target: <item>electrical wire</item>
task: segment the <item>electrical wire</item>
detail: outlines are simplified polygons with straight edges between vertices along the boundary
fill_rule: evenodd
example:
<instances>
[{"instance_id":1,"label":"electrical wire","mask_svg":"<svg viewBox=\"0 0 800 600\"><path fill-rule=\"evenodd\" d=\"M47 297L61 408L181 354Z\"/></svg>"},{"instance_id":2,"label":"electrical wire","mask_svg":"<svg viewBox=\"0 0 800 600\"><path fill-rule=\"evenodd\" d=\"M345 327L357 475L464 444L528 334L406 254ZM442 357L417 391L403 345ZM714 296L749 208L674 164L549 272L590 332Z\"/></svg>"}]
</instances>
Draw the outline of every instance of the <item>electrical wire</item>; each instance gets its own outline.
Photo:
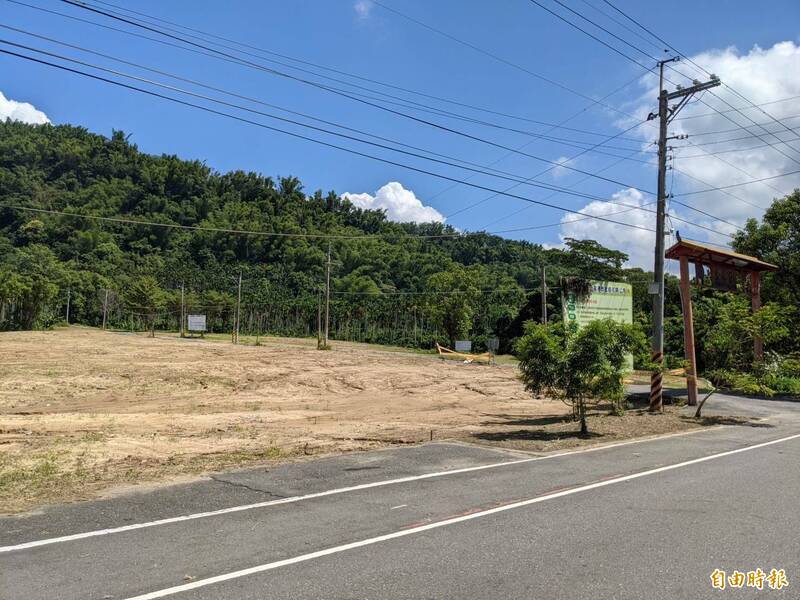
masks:
<instances>
[{"instance_id":1,"label":"electrical wire","mask_svg":"<svg viewBox=\"0 0 800 600\"><path fill-rule=\"evenodd\" d=\"M466 170L475 173L512 181L523 184L580 197L603 201L604 199L591 195L570 191L566 188L528 179L524 179L520 176L492 169L495 173L485 171L482 165L477 168L466 166L389 146L305 123L271 114L200 94L191 91L100 66L28 46L0 39L0 43L24 49L67 61L115 75L125 77L133 80L219 104L229 108L234 108L294 125L368 145L441 164ZM467 165L475 165L462 159L457 159L426 150L422 151L465 163ZM43 62L51 66L59 66L52 63ZM338 128L343 126L334 123Z\"/></svg>"},{"instance_id":2,"label":"electrical wire","mask_svg":"<svg viewBox=\"0 0 800 600\"><path fill-rule=\"evenodd\" d=\"M393 114L475 141L516 153L546 163L556 165L556 162L539 156L517 150L499 143L430 121L368 101L330 87L248 61L161 30L93 7L70 0L61 0L61 2L111 18L161 35L239 62L246 65L309 85L317 88L326 90L336 94ZM653 193L622 182L601 176L597 178L624 187L630 187L651 195ZM566 169L585 174L589 172L573 167L559 165Z\"/></svg>"},{"instance_id":3,"label":"electrical wire","mask_svg":"<svg viewBox=\"0 0 800 600\"><path fill-rule=\"evenodd\" d=\"M254 46L243 42L198 29L191 28L181 24L100 0L94 0L94 4L100 4L121 10L128 13L170 25L205 36L231 43L237 46L254 50L295 62L389 88L461 107L494 115L545 126L590 135L604 137L609 134L568 127L562 125L511 114L423 92L394 84L355 74L286 55ZM618 138L638 142L638 138Z\"/></svg>"},{"instance_id":4,"label":"electrical wire","mask_svg":"<svg viewBox=\"0 0 800 600\"><path fill-rule=\"evenodd\" d=\"M602 0L608 5L623 16L660 41L677 54L685 59L699 71L711 76L710 72L670 44L613 4L610 0ZM752 107L757 109L766 116L792 133L796 134L795 130L787 126L779 120L739 92L726 83L722 82L723 85L734 94L746 102ZM735 111L755 124L754 120L745 114L738 108L733 106L725 100L711 92L711 95L720 100ZM797 152L799 151L788 143L782 142L789 148ZM785 156L794 162L800 164L797 160L781 152ZM776 139L781 140L777 135L772 134ZM728 118L735 124L735 122Z\"/></svg>"}]
</instances>

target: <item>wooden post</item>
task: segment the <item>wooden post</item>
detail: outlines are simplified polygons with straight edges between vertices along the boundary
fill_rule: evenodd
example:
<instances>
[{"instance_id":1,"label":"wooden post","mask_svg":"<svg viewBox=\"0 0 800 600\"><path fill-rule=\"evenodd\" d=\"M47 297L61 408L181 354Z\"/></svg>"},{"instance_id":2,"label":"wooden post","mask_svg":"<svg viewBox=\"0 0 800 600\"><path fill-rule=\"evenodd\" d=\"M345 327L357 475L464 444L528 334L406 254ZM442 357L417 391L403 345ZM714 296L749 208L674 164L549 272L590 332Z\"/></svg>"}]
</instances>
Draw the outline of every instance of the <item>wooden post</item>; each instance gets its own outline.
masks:
<instances>
[{"instance_id":1,"label":"wooden post","mask_svg":"<svg viewBox=\"0 0 800 600\"><path fill-rule=\"evenodd\" d=\"M107 320L108 298L108 290L106 287L105 291L103 305L102 328L102 330L106 330Z\"/></svg>"},{"instance_id":2,"label":"wooden post","mask_svg":"<svg viewBox=\"0 0 800 600\"><path fill-rule=\"evenodd\" d=\"M697 285L702 286L704 282L704 271L702 263L699 259L695 263L695 280Z\"/></svg>"},{"instance_id":3,"label":"wooden post","mask_svg":"<svg viewBox=\"0 0 800 600\"><path fill-rule=\"evenodd\" d=\"M238 344L239 340L240 320L241 293L242 285L242 273L240 269L238 280L238 291L236 308L235 323L234 343Z\"/></svg>"},{"instance_id":4,"label":"wooden post","mask_svg":"<svg viewBox=\"0 0 800 600\"><path fill-rule=\"evenodd\" d=\"M185 337L185 295L184 284L182 281L181 288L181 296L180 319L180 325L179 329L180 337L183 338Z\"/></svg>"},{"instance_id":5,"label":"wooden post","mask_svg":"<svg viewBox=\"0 0 800 600\"><path fill-rule=\"evenodd\" d=\"M324 347L327 348L329 344L329 332L330 310L330 282L331 260L331 243L329 242L328 246L327 261L325 295L325 315L324 338Z\"/></svg>"},{"instance_id":6,"label":"wooden post","mask_svg":"<svg viewBox=\"0 0 800 600\"><path fill-rule=\"evenodd\" d=\"M547 306L547 299L546 268L543 263L541 266L541 322L546 325L548 323Z\"/></svg>"},{"instance_id":7,"label":"wooden post","mask_svg":"<svg viewBox=\"0 0 800 600\"><path fill-rule=\"evenodd\" d=\"M753 314L757 313L761 306L760 291L760 273L757 271L751 271L751 301ZM763 340L758 334L754 338L754 359L757 363L763 360Z\"/></svg>"},{"instance_id":8,"label":"wooden post","mask_svg":"<svg viewBox=\"0 0 800 600\"><path fill-rule=\"evenodd\" d=\"M697 388L695 347L693 321L690 278L689 273L689 262L687 256L680 256L681 293L684 327L684 335L685 357L687 362L686 375L688 398L688 404L691 406L697 406Z\"/></svg>"},{"instance_id":9,"label":"wooden post","mask_svg":"<svg viewBox=\"0 0 800 600\"><path fill-rule=\"evenodd\" d=\"M317 323L317 350L321 349L322 345L322 293L320 290L318 293L318 300Z\"/></svg>"}]
</instances>

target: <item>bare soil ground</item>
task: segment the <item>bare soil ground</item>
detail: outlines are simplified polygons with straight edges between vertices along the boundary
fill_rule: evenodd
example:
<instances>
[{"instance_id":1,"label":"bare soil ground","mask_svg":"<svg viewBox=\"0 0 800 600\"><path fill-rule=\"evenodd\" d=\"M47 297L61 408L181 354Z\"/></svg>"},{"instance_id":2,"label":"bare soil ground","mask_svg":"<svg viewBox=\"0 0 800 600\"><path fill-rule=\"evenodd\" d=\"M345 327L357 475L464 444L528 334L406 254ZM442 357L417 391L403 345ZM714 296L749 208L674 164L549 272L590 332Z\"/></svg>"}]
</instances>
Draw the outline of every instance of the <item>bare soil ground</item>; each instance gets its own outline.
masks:
<instances>
[{"instance_id":1,"label":"bare soil ground","mask_svg":"<svg viewBox=\"0 0 800 600\"><path fill-rule=\"evenodd\" d=\"M634 409L622 417L611 416L601 407L590 417L591 438L579 438L569 407L556 400L531 398L521 387L513 363L489 366L441 360L431 355L381 350L373 346L335 342L333 351L316 351L313 340L262 339L263 345L235 345L209 340L183 340L167 334L156 338L75 327L46 332L13 332L0 334L0 512L19 512L49 503L90 498L128 485L168 480L228 468L296 459L316 455L449 438L537 452L702 426L672 410L656 417Z\"/></svg>"}]
</instances>

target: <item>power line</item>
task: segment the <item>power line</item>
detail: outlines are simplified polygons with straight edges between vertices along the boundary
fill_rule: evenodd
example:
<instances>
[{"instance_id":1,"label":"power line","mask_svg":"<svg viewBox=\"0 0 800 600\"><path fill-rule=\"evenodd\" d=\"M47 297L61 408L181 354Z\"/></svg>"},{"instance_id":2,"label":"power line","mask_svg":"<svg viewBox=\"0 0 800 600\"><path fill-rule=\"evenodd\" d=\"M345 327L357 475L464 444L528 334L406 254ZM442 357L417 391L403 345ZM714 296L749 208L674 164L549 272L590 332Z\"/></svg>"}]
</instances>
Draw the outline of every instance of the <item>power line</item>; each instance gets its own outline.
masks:
<instances>
[{"instance_id":1,"label":"power line","mask_svg":"<svg viewBox=\"0 0 800 600\"><path fill-rule=\"evenodd\" d=\"M472 204L462 208L448 215L449 218L470 209L474 208L487 202L497 195L493 194L482 199ZM618 164L624 160L631 160L634 155L642 152L642 150L638 150L625 157L618 157L620 159L596 173L601 173L609 168ZM574 160L586 153L592 150L592 148L588 148L583 151L573 156L568 158L566 162ZM551 167L533 175L530 179L535 181L535 178L543 175L557 167ZM568 189L573 189L580 183L589 178L585 176ZM620 133L623 134L639 126L639 123ZM521 184L514 184L503 191L509 191ZM550 194L544 198L547 199L552 197L556 194ZM507 157L506 155L498 159L501 160ZM648 161L637 161L647 164ZM447 191L457 186L451 186Z\"/></svg>"},{"instance_id":2,"label":"power line","mask_svg":"<svg viewBox=\"0 0 800 600\"><path fill-rule=\"evenodd\" d=\"M685 59L701 72L711 76L710 72L670 44L639 22L617 7L609 0L602 0L608 5L623 16L657 39L671 49L677 54ZM724 86L751 106L756 108L766 116L792 133L797 133L769 113L729 85L723 82ZM715 94L711 91L711 95L719 99L744 117L755 123L755 121L743 113L743 112ZM797 149L784 142L788 147L797 152ZM786 156L797 163L798 161L784 154ZM776 139L780 140L777 135L772 134Z\"/></svg>"},{"instance_id":3,"label":"power line","mask_svg":"<svg viewBox=\"0 0 800 600\"><path fill-rule=\"evenodd\" d=\"M727 143L746 140L749 140L758 136L750 135L733 138L725 139L704 142L698 143L693 143L694 146L707 146ZM796 137L785 141L796 141L800 140L800 137ZM698 134L688 134L692 137L697 137ZM713 132L716 133L725 133L723 132ZM699 134L701 135L710 135L708 134Z\"/></svg>"},{"instance_id":4,"label":"power line","mask_svg":"<svg viewBox=\"0 0 800 600\"><path fill-rule=\"evenodd\" d=\"M362 90L364 90L386 97L384 98L376 98L375 96L342 90L340 88L330 87L330 90L334 90L351 94L354 96L388 104L399 106L409 109L454 119L479 125L507 131L563 144L569 146L575 146L575 143L584 143L579 140L549 136L542 134L503 125L479 119L462 114L431 106L396 96L338 79L323 75L307 69L303 69L286 63L244 51L208 40L202 37L189 35L189 36L221 47L230 49L245 55L252 56L290 68L294 69ZM574 131L585 135L602 136L608 135L602 133L583 130L575 128L563 128ZM455 104L464 104L458 102L441 99L437 97L419 93L412 90L406 90L410 93L415 93ZM548 123L531 119L525 119L528 121L544 125L549 125L551 130L557 127L562 127ZM100 24L90 21L79 19L80 21L101 27L107 27ZM68 18L75 18L68 15L54 11L46 11ZM145 36L136 36L141 38L160 43L164 42ZM32 8L39 8L14 0L7 0L22 5ZM131 35L137 35L130 32L113 28L109 29ZM469 105L464 105L474 110L487 110ZM375 82L378 84L393 87L398 87L381 82ZM167 44L188 51L191 49L178 46ZM347 75L361 79L366 79L359 76ZM639 141L634 138L628 138L629 141ZM204 51L198 53L208 56ZM277 54L270 51L263 51L272 54ZM630 148L618 148L626 151ZM177 31L173 29L165 28L166 30ZM219 37L212 34L207 34L213 37ZM290 57L287 58L290 60L297 60ZM384 99L391 98L396 101ZM518 118L511 115L510 118ZM597 152L607 154L601 151ZM54 43L62 43L57 41Z\"/></svg>"},{"instance_id":5,"label":"power line","mask_svg":"<svg viewBox=\"0 0 800 600\"><path fill-rule=\"evenodd\" d=\"M683 193L679 196L695 195L709 192L729 189L766 181L789 176L800 174L800 170L796 170L788 173L784 173L767 177L739 183L731 184L723 186L719 186L712 188Z\"/></svg>"},{"instance_id":6,"label":"power line","mask_svg":"<svg viewBox=\"0 0 800 600\"><path fill-rule=\"evenodd\" d=\"M751 106L766 116L772 121L781 126L789 132L796 134L797 132L794 128L790 128L784 123L776 118L771 114L764 110L762 106L756 104L751 100L746 97L740 92L723 81L724 86ZM670 46L674 51L685 58L698 69L710 76L710 72L700 65L698 65L695 61L671 46ZM607 4L612 5L608 0L604 0ZM790 146L790 148L796 149Z\"/></svg>"},{"instance_id":7,"label":"power line","mask_svg":"<svg viewBox=\"0 0 800 600\"><path fill-rule=\"evenodd\" d=\"M454 182L459 182L474 188L494 193L498 193L565 212L580 213L576 210L517 195L499 191L489 187L463 181L446 175L425 170L420 168L379 157L292 132L284 130L214 109L148 90L61 65L6 50L0 49L0 53L8 54L16 57L46 65L121 87L163 99L200 110L246 123L332 148L337 149L360 156ZM649 229L627 224L619 223L629 227L651 231ZM599 219L614 222L613 220L595 217Z\"/></svg>"},{"instance_id":8,"label":"power line","mask_svg":"<svg viewBox=\"0 0 800 600\"><path fill-rule=\"evenodd\" d=\"M197 29L141 12L126 8L101 0L94 0L94 4L101 4L143 17L216 39L299 63L400 91L473 110L517 120L589 135L604 137L609 134L570 127L503 112L423 92L394 84L355 74L349 72L293 57L270 50L265 49L209 32ZM638 142L638 138L618 138ZM593 100L592 105L597 103Z\"/></svg>"},{"instance_id":9,"label":"power line","mask_svg":"<svg viewBox=\"0 0 800 600\"><path fill-rule=\"evenodd\" d=\"M729 129L705 132L699 132L690 134L694 137L712 135L735 132L741 130L741 127ZM800 115L790 115L783 118L785 120L800 118ZM713 116L718 113L708 113L704 116ZM757 137L752 134L746 137ZM682 120L680 117L673 120ZM768 123L762 123L759 125L765 125ZM684 117L687 118L695 118L693 117ZM736 138L739 139L746 139L744 138ZM725 112L724 110L719 112Z\"/></svg>"},{"instance_id":10,"label":"power line","mask_svg":"<svg viewBox=\"0 0 800 600\"><path fill-rule=\"evenodd\" d=\"M546 7L536 0L529 0L533 3L539 6L548 12L585 34L629 60L640 66L643 66L638 61L629 56L602 40L562 16ZM559 0L553 0L558 4L567 8L570 12L591 23L604 31L605 31L617 39L623 40L611 32L589 19L565 5ZM769 144L774 149L795 162L798 162L778 148L773 144ZM703 213L721 222L729 223L723 219L707 213ZM637 47L630 44L627 44L630 46L646 55L648 54ZM712 92L708 92L710 93L733 108L735 108ZM739 124L726 115L722 115L726 118L738 126ZM713 109L714 108L701 99L699 101ZM761 139L766 142L763 137L757 134L754 134ZM671 69L684 76L686 76L675 69ZM748 183L754 183L761 180L754 180ZM680 54L679 52L670 46L676 53ZM688 208L692 208L694 210L699 210L687 205ZM715 189L725 189L725 187L720 187ZM752 133L746 129L745 129L748 133ZM712 191L712 189L708 189L706 191ZM748 118L747 115L742 115Z\"/></svg>"},{"instance_id":11,"label":"power line","mask_svg":"<svg viewBox=\"0 0 800 600\"><path fill-rule=\"evenodd\" d=\"M78 45L62 41L54 38L0 23L0 27L6 29L80 51L161 75L238 98L280 110L289 113L386 141L392 141L403 146L436 154L424 149L327 120L277 105L265 102L259 99L240 94L161 70L123 59ZM472 119L464 119L472 122L495 127L573 147L584 149L588 145L591 151L595 151L601 154L619 157L619 155L600 151L595 149L601 146L606 148L627 151L632 149L627 147L609 146L607 142L613 139L627 139L641 141L635 138L626 138L621 134L612 135L599 143L588 142L566 138L557 137L531 132L501 126ZM638 79L636 78L610 94L615 93ZM560 126L552 125L551 130ZM582 114L585 109L576 114ZM606 135L597 133L591 135ZM491 166L501 161L495 161ZM37 50L24 46L28 49ZM447 113L436 113L446 115ZM644 163L648 161L637 161Z\"/></svg>"},{"instance_id":12,"label":"power line","mask_svg":"<svg viewBox=\"0 0 800 600\"><path fill-rule=\"evenodd\" d=\"M646 68L639 61L581 27L567 19L563 16L542 4L537 0L528 0L532 3L574 28L616 53L641 67ZM571 9L568 9L572 12L576 12ZM585 17L581 17L587 20Z\"/></svg>"},{"instance_id":13,"label":"power line","mask_svg":"<svg viewBox=\"0 0 800 600\"><path fill-rule=\"evenodd\" d=\"M412 103L418 106L409 106L406 100L379 92L374 92L403 102L394 102L372 96L347 91L300 78L217 51L211 48L207 52L174 44L169 42L133 32L109 26L63 13L27 4L18 0L6 0L12 3L80 22L171 47L262 71L278 76L285 77L314 87L364 104L369 106L459 135L463 135L475 140L492 145L497 145L492 142L431 122L364 100L364 98L381 102L402 106L410 109L458 119L487 126L492 126L539 138L547 137L535 133L504 127L431 107L421 108L427 106L417 103ZM550 137L551 141L558 143L567 143L555 138ZM513 153L519 153L513 149L500 145L501 148L508 149ZM546 160L528 154L524 154L538 160Z\"/></svg>"},{"instance_id":14,"label":"power line","mask_svg":"<svg viewBox=\"0 0 800 600\"><path fill-rule=\"evenodd\" d=\"M590 97L585 94L540 74L536 73L525 67L504 58L467 41L461 39L402 12L378 0L370 0L372 4L379 6L384 9L397 15L404 19L461 45L501 63L539 79L579 97L594 103L595 99ZM628 114L616 107L603 103L603 107L626 116L631 117L632 115Z\"/></svg>"},{"instance_id":15,"label":"power line","mask_svg":"<svg viewBox=\"0 0 800 600\"><path fill-rule=\"evenodd\" d=\"M536 0L530 0L530 1L566 23L576 29L629 60L642 67L640 62L634 59L608 43L582 28L566 18L545 6ZM643 50L628 42L602 26L566 5L560 0L553 0L558 4L577 16L598 28L637 51L654 60L656 59ZM687 204L681 203L684 206L690 209L703 214L721 222L738 227L725 220L695 208ZM659 64L669 64L666 62L660 62ZM660 76L663 78L663 68ZM674 220L678 220L678 217L673 217Z\"/></svg>"},{"instance_id":16,"label":"power line","mask_svg":"<svg viewBox=\"0 0 800 600\"><path fill-rule=\"evenodd\" d=\"M65 69L78 74L87 76L104 81L109 83L113 83L119 85L123 85L123 87L127 87L131 89L135 89L139 91L144 91L145 93L149 93L154 95L175 101L176 99L168 97L158 94L154 94L149 91L131 87L124 84L103 78L100 78L96 76L82 72L72 69ZM221 101L211 98L194 94L185 90L180 90L179 88L175 88L171 86L165 86L169 89L178 91L182 93L188 93L192 94L197 97L200 97L204 99L209 100L216 102L221 102ZM31 60L59 68L65 68L60 65L55 65L55 64L42 61L14 53L9 53L13 55ZM95 68L104 70L107 72L111 72L120 75L120 74L127 77L133 77L126 74L122 74L118 72L102 68L95 65L89 65L80 61L72 61L74 62ZM332 132L327 130L323 130L319 128L311 127L314 129L327 133L335 135L342 135L335 132ZM144 80L141 78L134 78L140 81L145 81L151 84L156 85L160 85L164 88L163 84L158 84L160 83ZM229 103L222 102L223 104L246 110L251 110L237 105L233 105ZM343 136L349 139L353 139L362 143L372 143L357 139L350 136ZM294 121L289 120L291 123L302 126L309 127L308 125ZM289 133L291 135L298 135L294 134L266 126L264 127L285 133ZM277 118L286 121L285 119L264 113L257 113L260 114L264 114L272 118ZM380 147L394 151L401 152L395 148L391 148L380 145ZM324 144L334 147L350 152L352 150L343 148L337 146L333 146L329 144ZM210 110L205 107L201 107L196 105L188 104L189 106L193 106L196 108L200 108L204 110ZM503 194L504 195L508 195L513 197L515 196L508 194L503 193L505 192L495 191L495 195ZM433 160L428 157L418 156L420 155L414 155L414 156L428 160ZM466 168L460 165L454 165L450 163L445 163L451 166L455 166L459 168ZM221 113L218 111L210 111L226 116L232 116L225 113ZM539 204L548 205L545 203L537 202L530 199L525 199L531 202L535 202ZM557 191L563 191L553 187L548 187L546 189L554 189ZM52 56L59 56L52 53L45 52L45 54L48 54ZM605 201L607 200L597 198L592 196L592 199L596 199L598 200ZM639 210L641 207L636 206L630 208ZM710 229L708 230L719 234L720 232ZM39 52L41 51L27 47L26 48ZM310 139L303 136L296 136L305 139ZM490 188L485 188L481 186L477 186L483 189L488 189ZM615 203L620 205L625 206L625 204L619 203ZM563 209L563 206L558 209L566 210L568 209ZM319 143L319 140L310 140L315 141ZM262 124L257 124L260 126L265 126ZM356 154L365 155L362 153L358 153ZM594 174L590 174L586 173L589 175L594 176ZM586 195L582 195L584 197L589 197ZM578 212L576 211L567 211L570 212ZM65 60L73 60L68 58ZM406 165L399 165L404 166L408 168ZM11 44L19 46L18 44ZM245 120L246 123L250 121ZM59 57L63 59L65 57ZM383 160L382 158L377 160ZM573 194L575 195L579 195L581 194ZM370 158L375 158L374 156ZM441 162L440 160L436 162ZM396 162L392 164L397 164ZM184 103L181 100L180 102ZM9 54L8 52L5 53ZM254 111L257 112L259 111ZM238 117L233 117L236 118ZM563 165L558 165L561 166ZM409 167L412 168L414 167ZM523 182L518 182L521 183ZM614 203L616 202L611 202ZM629 206L631 205L626 205Z\"/></svg>"},{"instance_id":17,"label":"power line","mask_svg":"<svg viewBox=\"0 0 800 600\"><path fill-rule=\"evenodd\" d=\"M491 173L484 170L482 165L476 165L481 168L470 167L408 151L319 127L239 105L166 84L95 65L53 53L1 39L1 43L36 52L49 56L65 60L105 72L124 77L219 104L228 107L246 111L283 122L368 145L441 164L466 170L477 173L553 191L562 192L569 195L597 200L605 200L592 195L570 191L566 188L522 178L515 175L493 169L497 173ZM421 151L469 164L476 164L456 158L421 149ZM43 63L52 66L59 66L51 63ZM333 123L338 127L344 126Z\"/></svg>"},{"instance_id":18,"label":"power line","mask_svg":"<svg viewBox=\"0 0 800 600\"><path fill-rule=\"evenodd\" d=\"M674 120L678 121L709 117L718 115L723 113L736 112L733 110L716 110L709 113L704 113L693 115L687 115L680 117L676 117ZM800 99L800 95L796 95L754 105L754 107L760 107ZM795 118L797 115L790 117L785 118Z\"/></svg>"},{"instance_id":19,"label":"power line","mask_svg":"<svg viewBox=\"0 0 800 600\"><path fill-rule=\"evenodd\" d=\"M684 176L699 182L707 186L713 187L713 184L710 183L676 167L673 161L673 176L675 172L677 172ZM752 207L757 208L764 211L766 207L756 204L745 199L723 190L724 194ZM681 157L682 161L685 157Z\"/></svg>"},{"instance_id":20,"label":"power line","mask_svg":"<svg viewBox=\"0 0 800 600\"><path fill-rule=\"evenodd\" d=\"M158 29L87 5L78 3L71 0L60 0L64 3L142 28L179 41L252 66L256 68L313 86L379 109L459 136L516 153L546 163L557 165L555 161L525 152L452 128L370 102L328 86L304 79L238 58L234 56ZM648 194L652 193L622 182L600 176L594 176L599 179L625 187L630 187ZM559 165L566 169L586 174L590 173L577 168Z\"/></svg>"},{"instance_id":21,"label":"power line","mask_svg":"<svg viewBox=\"0 0 800 600\"><path fill-rule=\"evenodd\" d=\"M666 49L662 46L657 44L651 39L645 37L635 30L626 25L622 22L616 19L593 4L585 0L581 0L582 4L601 14L611 21L637 37L641 40L655 48L660 52L666 52Z\"/></svg>"},{"instance_id":22,"label":"power line","mask_svg":"<svg viewBox=\"0 0 800 600\"><path fill-rule=\"evenodd\" d=\"M530 207L525 206L494 220L482 227L487 228L495 224L503 221L513 216L515 216L524 212ZM615 166L624 160L620 159L611 163L598 172L602 172ZM588 179L585 177L579 180L571 187L575 187ZM485 201L491 199L491 196L483 200ZM621 213L630 212L630 210L625 210ZM545 197L547 199L552 196L552 194ZM653 204L649 202L646 206ZM610 213L614 215L618 213ZM642 150L638 152L645 152Z\"/></svg>"},{"instance_id":23,"label":"power line","mask_svg":"<svg viewBox=\"0 0 800 600\"><path fill-rule=\"evenodd\" d=\"M723 152L709 153L702 148L700 148L701 151L721 162L731 167L749 177L749 181L755 181L755 176L753 174L736 164L722 157ZM782 195L787 195L787 194L769 183L762 182L764 186ZM697 158L703 155L694 155L690 158ZM690 139L688 144L693 145Z\"/></svg>"},{"instance_id":24,"label":"power line","mask_svg":"<svg viewBox=\"0 0 800 600\"><path fill-rule=\"evenodd\" d=\"M548 8L536 0L530 0L530 1L569 25L600 43L628 60L641 67L646 68L637 60L626 54L615 47L582 28L573 22L554 11ZM648 56L648 54L622 39L596 23L572 9L563 4L560 0L553 0L578 16L582 19L607 32L611 35ZM735 107L726 100L717 95L713 91L709 91L710 94L725 104L756 125L758 125L755 121L736 107ZM785 153L773 143L770 145L773 149L794 162L800 165L800 161ZM738 123L728 116L721 113L719 113L725 118L746 131L750 132L747 128ZM670 65L667 65L671 70L680 75L689 79L690 77L682 73ZM782 141L777 135L771 134L782 144L787 145L790 149L798 151ZM701 99L700 102L712 109L716 111L714 107ZM679 55L682 55L675 48L666 44ZM764 138L755 133L761 140L767 142ZM728 86L726 87L741 96L740 94ZM687 59L691 63L691 59ZM667 79L671 83L675 83ZM660 41L664 41L659 38Z\"/></svg>"}]
</instances>

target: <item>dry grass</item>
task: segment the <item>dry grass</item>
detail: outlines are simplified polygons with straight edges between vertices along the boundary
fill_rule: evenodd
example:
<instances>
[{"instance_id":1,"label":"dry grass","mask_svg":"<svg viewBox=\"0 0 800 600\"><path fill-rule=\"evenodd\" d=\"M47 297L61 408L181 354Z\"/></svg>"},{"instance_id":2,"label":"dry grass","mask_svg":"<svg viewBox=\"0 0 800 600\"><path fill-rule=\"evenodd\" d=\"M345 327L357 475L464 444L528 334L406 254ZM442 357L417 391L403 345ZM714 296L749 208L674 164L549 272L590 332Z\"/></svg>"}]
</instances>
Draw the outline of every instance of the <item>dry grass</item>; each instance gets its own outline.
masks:
<instances>
[{"instance_id":1,"label":"dry grass","mask_svg":"<svg viewBox=\"0 0 800 600\"><path fill-rule=\"evenodd\" d=\"M701 426L671 412L657 417L632 411L623 417L606 416L602 410L590 418L591 439L579 438L566 406L556 400L532 400L517 380L514 364L488 366L442 361L427 355L380 350L366 345L337 343L331 352L315 351L313 340L262 339L263 346L238 346L211 340L181 340L171 336L155 338L76 327L48 332L0 333L0 512L18 512L48 503L90 498L124 485L165 480L227 468L303 458L307 456L439 439L457 439L529 450L545 450Z\"/></svg>"}]
</instances>

